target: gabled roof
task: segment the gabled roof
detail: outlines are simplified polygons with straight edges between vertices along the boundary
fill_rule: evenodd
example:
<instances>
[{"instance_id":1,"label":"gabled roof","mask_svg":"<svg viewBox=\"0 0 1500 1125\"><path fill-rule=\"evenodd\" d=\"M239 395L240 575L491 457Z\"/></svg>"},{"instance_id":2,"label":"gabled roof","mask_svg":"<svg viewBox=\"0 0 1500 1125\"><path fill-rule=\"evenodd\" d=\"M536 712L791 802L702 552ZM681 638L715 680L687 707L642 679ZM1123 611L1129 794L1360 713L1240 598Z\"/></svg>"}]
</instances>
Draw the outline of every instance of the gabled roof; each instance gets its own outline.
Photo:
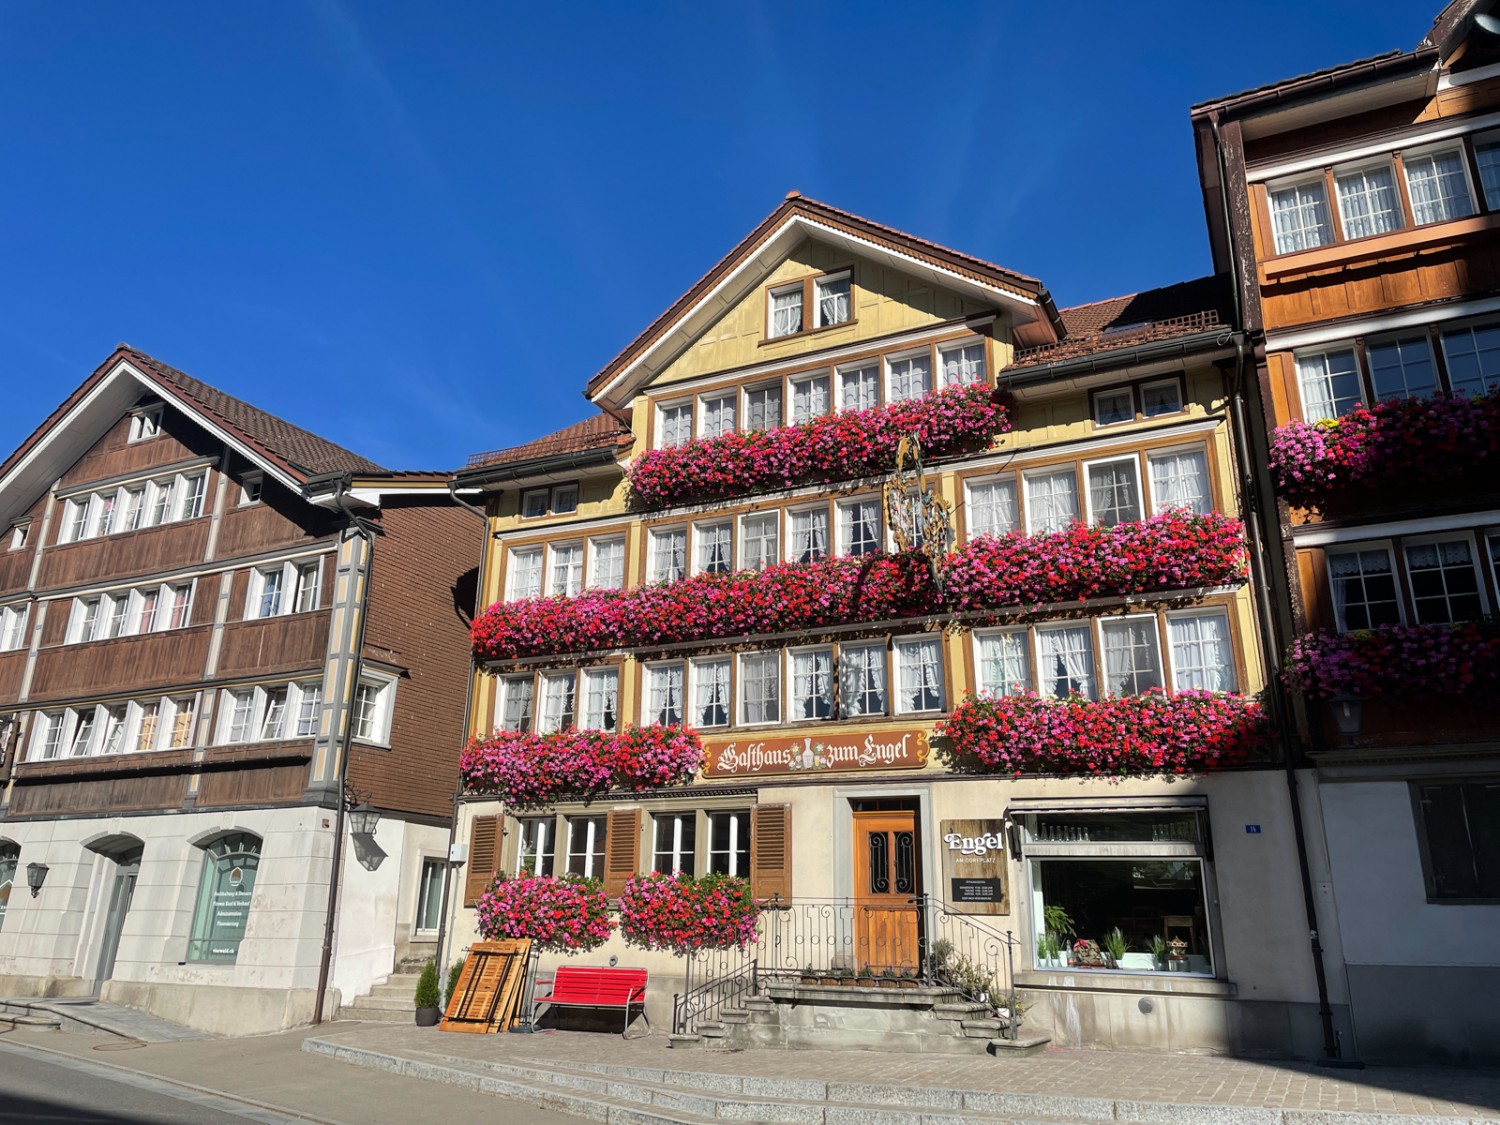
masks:
<instances>
[{"instance_id":1,"label":"gabled roof","mask_svg":"<svg viewBox=\"0 0 1500 1125\"><path fill-rule=\"evenodd\" d=\"M238 451L258 467L294 491L303 491L310 480L334 473L385 474L386 470L376 463L206 384L123 343L0 465L0 528L25 509L44 491L127 410L148 395L158 396Z\"/></svg>"},{"instance_id":2,"label":"gabled roof","mask_svg":"<svg viewBox=\"0 0 1500 1125\"><path fill-rule=\"evenodd\" d=\"M1059 344L1016 351L1015 361L1004 370L1009 372L1087 356L1093 356L1152 342L1211 331L1217 328L1228 332L1232 323L1232 296L1227 275L1214 275L1121 297L1063 309L1060 313L1068 334Z\"/></svg>"},{"instance_id":3,"label":"gabled roof","mask_svg":"<svg viewBox=\"0 0 1500 1125\"><path fill-rule=\"evenodd\" d=\"M470 469L491 465L515 463L595 449L627 445L634 439L630 429L611 415L601 413L532 441L508 448L474 454L468 458L465 468Z\"/></svg>"},{"instance_id":4,"label":"gabled roof","mask_svg":"<svg viewBox=\"0 0 1500 1125\"><path fill-rule=\"evenodd\" d=\"M591 400L622 405L649 379L692 342L695 335L759 284L802 239L810 236L930 278L933 282L1011 310L1018 324L1037 326L1030 330L1046 339L1055 339L1063 333L1051 298L1041 281L793 193L589 382L585 393Z\"/></svg>"}]
</instances>

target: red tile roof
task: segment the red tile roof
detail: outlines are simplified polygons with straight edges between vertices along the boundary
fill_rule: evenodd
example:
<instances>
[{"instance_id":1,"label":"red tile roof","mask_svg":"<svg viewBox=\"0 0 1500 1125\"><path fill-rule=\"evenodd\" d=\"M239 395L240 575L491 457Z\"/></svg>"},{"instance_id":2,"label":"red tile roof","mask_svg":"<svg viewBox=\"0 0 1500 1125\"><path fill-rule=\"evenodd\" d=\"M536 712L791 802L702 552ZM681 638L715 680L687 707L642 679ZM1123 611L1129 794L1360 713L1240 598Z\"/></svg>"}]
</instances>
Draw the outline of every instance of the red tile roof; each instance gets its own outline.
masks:
<instances>
[{"instance_id":1,"label":"red tile roof","mask_svg":"<svg viewBox=\"0 0 1500 1125\"><path fill-rule=\"evenodd\" d=\"M468 458L465 468L520 462L600 448L617 447L629 444L633 437L631 431L622 423L610 415L601 413L548 435L517 446L475 454Z\"/></svg>"},{"instance_id":2,"label":"red tile roof","mask_svg":"<svg viewBox=\"0 0 1500 1125\"><path fill-rule=\"evenodd\" d=\"M1057 344L1020 350L1007 371L1026 368L1108 352L1149 342L1200 333L1220 327L1229 332L1232 318L1231 297L1227 275L1217 275L1134 294L1059 310L1068 335Z\"/></svg>"}]
</instances>

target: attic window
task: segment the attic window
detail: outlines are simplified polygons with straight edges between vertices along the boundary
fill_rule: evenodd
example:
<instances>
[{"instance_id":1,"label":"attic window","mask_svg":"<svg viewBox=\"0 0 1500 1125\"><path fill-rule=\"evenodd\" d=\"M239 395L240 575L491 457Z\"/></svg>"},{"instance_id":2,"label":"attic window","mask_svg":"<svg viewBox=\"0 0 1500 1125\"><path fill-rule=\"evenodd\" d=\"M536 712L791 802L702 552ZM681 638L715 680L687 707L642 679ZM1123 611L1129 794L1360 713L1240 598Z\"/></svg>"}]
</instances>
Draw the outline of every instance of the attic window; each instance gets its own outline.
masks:
<instances>
[{"instance_id":1,"label":"attic window","mask_svg":"<svg viewBox=\"0 0 1500 1125\"><path fill-rule=\"evenodd\" d=\"M157 437L160 432L163 408L160 404L139 410L132 414L128 442L133 443L147 440Z\"/></svg>"},{"instance_id":2,"label":"attic window","mask_svg":"<svg viewBox=\"0 0 1500 1125\"><path fill-rule=\"evenodd\" d=\"M263 486L263 473L249 473L242 478L239 502L239 506L243 507L259 503L261 499Z\"/></svg>"},{"instance_id":3,"label":"attic window","mask_svg":"<svg viewBox=\"0 0 1500 1125\"><path fill-rule=\"evenodd\" d=\"M767 340L773 340L851 323L853 314L852 269L847 268L772 287L767 292Z\"/></svg>"},{"instance_id":4,"label":"attic window","mask_svg":"<svg viewBox=\"0 0 1500 1125\"><path fill-rule=\"evenodd\" d=\"M11 530L9 549L14 550L24 549L28 541L31 523L29 522L16 523Z\"/></svg>"}]
</instances>

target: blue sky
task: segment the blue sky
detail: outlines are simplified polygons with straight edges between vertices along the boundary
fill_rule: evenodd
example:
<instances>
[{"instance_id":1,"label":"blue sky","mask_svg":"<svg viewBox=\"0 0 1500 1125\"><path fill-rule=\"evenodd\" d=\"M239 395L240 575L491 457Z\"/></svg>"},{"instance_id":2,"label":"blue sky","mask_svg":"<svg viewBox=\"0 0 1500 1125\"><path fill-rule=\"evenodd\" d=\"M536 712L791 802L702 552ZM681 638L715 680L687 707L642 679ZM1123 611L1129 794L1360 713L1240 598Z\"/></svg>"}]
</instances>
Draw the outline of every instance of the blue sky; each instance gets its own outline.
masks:
<instances>
[{"instance_id":1,"label":"blue sky","mask_svg":"<svg viewBox=\"0 0 1500 1125\"><path fill-rule=\"evenodd\" d=\"M0 338L5 354L2 459L122 340L392 468L450 468L472 452L518 443L586 416L583 384L792 190L1042 278L1064 306L1199 276L1210 268L1188 120L1190 103L1419 41L1439 8L1387 2L1143 3L529 4L306 0L243 4L15 1L0 7L0 216Z\"/></svg>"}]
</instances>

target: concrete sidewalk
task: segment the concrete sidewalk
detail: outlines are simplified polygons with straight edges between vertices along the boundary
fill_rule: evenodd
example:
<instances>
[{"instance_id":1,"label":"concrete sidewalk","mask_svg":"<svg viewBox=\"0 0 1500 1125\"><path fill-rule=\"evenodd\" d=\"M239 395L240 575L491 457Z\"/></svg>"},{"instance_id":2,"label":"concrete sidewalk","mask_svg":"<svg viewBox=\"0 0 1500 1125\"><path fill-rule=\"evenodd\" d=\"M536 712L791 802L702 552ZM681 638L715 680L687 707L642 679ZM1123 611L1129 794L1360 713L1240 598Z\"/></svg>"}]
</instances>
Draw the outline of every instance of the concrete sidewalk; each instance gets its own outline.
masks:
<instances>
[{"instance_id":1,"label":"concrete sidewalk","mask_svg":"<svg viewBox=\"0 0 1500 1125\"><path fill-rule=\"evenodd\" d=\"M1156 1053L1059 1049L1024 1058L804 1051L719 1051L668 1049L666 1035L626 1041L613 1034L563 1031L524 1035L461 1035L407 1026L334 1024L304 1038L304 1049L368 1068L487 1090L600 1120L657 1125L726 1119L814 1122L824 1125L929 1125L1027 1120L1195 1125L1392 1125L1415 1122L1445 1125L1500 1122L1500 1072L1434 1068L1319 1069L1309 1064Z\"/></svg>"}]
</instances>

